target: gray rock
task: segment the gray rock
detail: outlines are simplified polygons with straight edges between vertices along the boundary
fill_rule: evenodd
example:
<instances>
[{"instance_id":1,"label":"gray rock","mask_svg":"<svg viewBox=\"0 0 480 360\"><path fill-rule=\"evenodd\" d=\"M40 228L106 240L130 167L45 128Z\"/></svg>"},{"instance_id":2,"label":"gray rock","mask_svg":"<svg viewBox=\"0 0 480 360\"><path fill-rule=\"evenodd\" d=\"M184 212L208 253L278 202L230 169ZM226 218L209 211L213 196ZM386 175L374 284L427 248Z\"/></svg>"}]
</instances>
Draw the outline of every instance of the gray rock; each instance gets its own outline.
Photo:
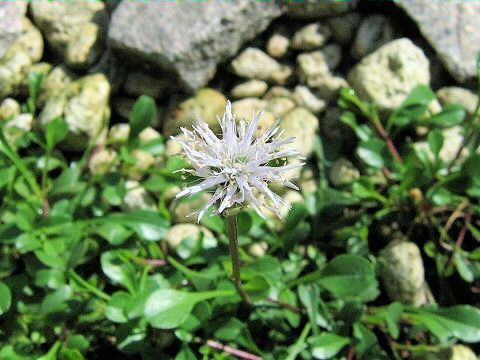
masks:
<instances>
[{"instance_id":1,"label":"gray rock","mask_svg":"<svg viewBox=\"0 0 480 360\"><path fill-rule=\"evenodd\" d=\"M66 2L35 1L30 3L33 17L35 23L42 31L51 47L57 52L68 65L77 68L83 68L92 65L98 58L104 47L104 42L108 21L108 15L103 2L94 1Z\"/></svg>"},{"instance_id":2,"label":"gray rock","mask_svg":"<svg viewBox=\"0 0 480 360\"><path fill-rule=\"evenodd\" d=\"M18 1L2 1L0 4L0 59L4 55L7 50L24 31L24 24L23 20L26 13L28 2Z\"/></svg>"},{"instance_id":3,"label":"gray rock","mask_svg":"<svg viewBox=\"0 0 480 360\"><path fill-rule=\"evenodd\" d=\"M359 59L379 48L381 46L391 41L394 36L394 29L389 19L382 15L374 14L363 19L357 31L351 51L354 58Z\"/></svg>"},{"instance_id":4,"label":"gray rock","mask_svg":"<svg viewBox=\"0 0 480 360\"><path fill-rule=\"evenodd\" d=\"M478 26L478 20L480 16L480 3L458 1L440 2L422 1L418 2L408 1L396 1L395 4L403 9L417 24L420 31L434 49L452 76L459 82L466 82L476 77L476 55L480 48L480 29Z\"/></svg>"},{"instance_id":5,"label":"gray rock","mask_svg":"<svg viewBox=\"0 0 480 360\"><path fill-rule=\"evenodd\" d=\"M111 46L131 59L141 58L176 74L186 89L192 91L204 85L214 76L217 64L234 55L243 44L265 29L272 20L282 14L282 5L275 2L262 2L242 0L233 2L140 2L124 1L114 10L108 36Z\"/></svg>"},{"instance_id":6,"label":"gray rock","mask_svg":"<svg viewBox=\"0 0 480 360\"><path fill-rule=\"evenodd\" d=\"M422 50L416 46L408 38L402 38L386 44L381 47L373 53L363 58L348 74L348 81L361 99L375 102L379 107L381 111L392 111L399 106L410 92L414 88L418 85L428 85L430 81L429 62Z\"/></svg>"},{"instance_id":7,"label":"gray rock","mask_svg":"<svg viewBox=\"0 0 480 360\"><path fill-rule=\"evenodd\" d=\"M410 241L405 240L399 235L398 239L391 242L380 253L380 261L382 265L382 271L380 271L380 275L388 295L392 301L399 301L405 304L420 306L432 302L432 297L429 289L424 277L425 272L420 250L416 244Z\"/></svg>"},{"instance_id":8,"label":"gray rock","mask_svg":"<svg viewBox=\"0 0 480 360\"><path fill-rule=\"evenodd\" d=\"M260 97L264 95L268 88L267 82L261 80L257 80L253 79L243 83L236 85L231 91L232 96L235 98L256 97Z\"/></svg>"},{"instance_id":9,"label":"gray rock","mask_svg":"<svg viewBox=\"0 0 480 360\"><path fill-rule=\"evenodd\" d=\"M105 131L104 124L104 119L110 117L110 109L108 105L110 93L110 84L103 74L97 74L83 77L71 83L62 90L59 95L52 97L47 100L43 109L39 115L38 119L40 126L44 127L51 121L57 117L63 117L68 125L69 131L67 138L61 143L64 149L72 151L81 151L86 148L89 143L97 142L101 142Z\"/></svg>"},{"instance_id":10,"label":"gray rock","mask_svg":"<svg viewBox=\"0 0 480 360\"><path fill-rule=\"evenodd\" d=\"M332 37L334 41L342 45L350 44L354 37L361 19L360 14L356 12L352 12L339 16L326 19L328 25L329 25L332 33Z\"/></svg>"},{"instance_id":11,"label":"gray rock","mask_svg":"<svg viewBox=\"0 0 480 360\"><path fill-rule=\"evenodd\" d=\"M438 90L436 93L438 99L442 105L450 103L463 105L462 106L466 109L469 114L473 114L475 110L478 100L478 96L470 90L464 88L452 86L450 87L444 87Z\"/></svg>"},{"instance_id":12,"label":"gray rock","mask_svg":"<svg viewBox=\"0 0 480 360\"><path fill-rule=\"evenodd\" d=\"M145 73L135 71L128 74L125 81L124 88L125 92L130 95L140 96L141 95L147 95L156 98L160 97L164 92L168 86L167 82L161 79L157 78Z\"/></svg>"},{"instance_id":13,"label":"gray rock","mask_svg":"<svg viewBox=\"0 0 480 360\"><path fill-rule=\"evenodd\" d=\"M331 31L329 27L319 22L308 25L302 28L295 33L292 40L291 46L293 49L306 50L311 50L322 47L328 40L331 35Z\"/></svg>"},{"instance_id":14,"label":"gray rock","mask_svg":"<svg viewBox=\"0 0 480 360\"><path fill-rule=\"evenodd\" d=\"M109 47L103 53L97 63L89 69L88 73L92 74L101 73L105 75L108 79L111 85L113 95L120 91L123 87L127 73L127 70L123 63L122 59L119 59L113 52Z\"/></svg>"},{"instance_id":15,"label":"gray rock","mask_svg":"<svg viewBox=\"0 0 480 360\"><path fill-rule=\"evenodd\" d=\"M306 0L304 1L290 1L285 5L287 6L286 15L293 18L304 19L311 19L328 17L338 15L356 8L358 1L354 0L350 1L334 1L336 2L328 1Z\"/></svg>"}]
</instances>

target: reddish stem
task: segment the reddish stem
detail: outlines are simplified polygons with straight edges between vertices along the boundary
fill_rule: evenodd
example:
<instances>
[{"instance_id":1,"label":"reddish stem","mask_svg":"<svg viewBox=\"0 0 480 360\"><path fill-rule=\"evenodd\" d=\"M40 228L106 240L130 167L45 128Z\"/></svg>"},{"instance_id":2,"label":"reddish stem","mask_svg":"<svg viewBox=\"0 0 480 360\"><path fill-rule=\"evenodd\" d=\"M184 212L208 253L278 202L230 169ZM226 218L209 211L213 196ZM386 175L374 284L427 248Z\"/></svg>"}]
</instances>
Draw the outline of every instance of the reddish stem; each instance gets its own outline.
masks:
<instances>
[{"instance_id":1,"label":"reddish stem","mask_svg":"<svg viewBox=\"0 0 480 360\"><path fill-rule=\"evenodd\" d=\"M385 141L388 148L390 152L396 160L400 162L401 163L403 163L403 160L393 142L384 128L379 121L375 121L374 124L378 134L379 134L381 138Z\"/></svg>"},{"instance_id":2,"label":"reddish stem","mask_svg":"<svg viewBox=\"0 0 480 360\"><path fill-rule=\"evenodd\" d=\"M146 264L156 266L162 266L166 265L166 260L162 259L143 259L143 262Z\"/></svg>"},{"instance_id":3,"label":"reddish stem","mask_svg":"<svg viewBox=\"0 0 480 360\"><path fill-rule=\"evenodd\" d=\"M355 356L355 351L353 347L350 347L348 352L347 359L348 360L353 360Z\"/></svg>"},{"instance_id":4,"label":"reddish stem","mask_svg":"<svg viewBox=\"0 0 480 360\"><path fill-rule=\"evenodd\" d=\"M263 360L263 358L250 353L233 348L222 344L216 341L212 340L208 340L207 345L214 349L220 350L243 359L252 360Z\"/></svg>"}]
</instances>

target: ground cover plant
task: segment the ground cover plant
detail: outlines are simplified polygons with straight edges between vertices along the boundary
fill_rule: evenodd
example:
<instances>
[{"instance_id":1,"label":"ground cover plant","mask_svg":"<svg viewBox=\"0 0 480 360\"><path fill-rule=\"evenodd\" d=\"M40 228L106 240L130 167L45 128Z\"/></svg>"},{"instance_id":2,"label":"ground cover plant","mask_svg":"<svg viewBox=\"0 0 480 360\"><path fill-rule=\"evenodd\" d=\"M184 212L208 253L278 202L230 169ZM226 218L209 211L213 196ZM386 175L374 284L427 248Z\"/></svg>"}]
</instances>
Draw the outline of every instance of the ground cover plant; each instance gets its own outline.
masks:
<instances>
[{"instance_id":1,"label":"ground cover plant","mask_svg":"<svg viewBox=\"0 0 480 360\"><path fill-rule=\"evenodd\" d=\"M179 239L174 249L165 240L172 227L172 214L167 204L187 181L178 170L189 166L182 156L165 157L163 165L141 170L138 183L154 198L159 210L124 210L122 200L129 191L126 174L133 172L137 160L131 154L138 148L156 157L165 156L165 137L144 141L138 135L152 123L156 109L154 100L144 95L137 100L129 117L130 134L115 145L117 152L100 174L92 175L89 168L98 147L91 145L78 158L62 151L62 143L68 141L66 121L59 117L49 123L44 131L16 132L14 127L0 129L1 252L0 267L0 359L94 359L109 356L116 359L226 359L234 357L249 359L357 359L448 358L455 343L475 344L480 341L479 281L480 275L480 212L479 105L471 116L458 104L448 104L438 111L431 111L436 96L426 85L415 88L401 106L388 116L381 114L375 104L361 101L352 89L344 88L340 94L341 120L356 138L350 150L362 173L336 189L326 176L331 154L339 150L317 135L314 161L308 165L314 169L318 189L306 195L305 203L295 203L277 228L271 227L251 209L243 209L238 215L238 237L241 263L241 279L251 303L243 301L234 287L226 226L221 216L203 216L204 231ZM410 294L403 283L388 277L396 263L383 248L389 244L415 243L421 251L427 282ZM450 162L443 161L438 154L447 147L442 130L462 124L466 140ZM40 73L29 74L29 97L22 106L35 117L37 96L42 80ZM268 243L268 250L247 251L252 244ZM184 203L195 202L199 195L180 200ZM395 302L390 299L404 291L408 293ZM415 146L415 141L424 136L424 146ZM424 296L419 307L415 297Z\"/></svg>"}]
</instances>

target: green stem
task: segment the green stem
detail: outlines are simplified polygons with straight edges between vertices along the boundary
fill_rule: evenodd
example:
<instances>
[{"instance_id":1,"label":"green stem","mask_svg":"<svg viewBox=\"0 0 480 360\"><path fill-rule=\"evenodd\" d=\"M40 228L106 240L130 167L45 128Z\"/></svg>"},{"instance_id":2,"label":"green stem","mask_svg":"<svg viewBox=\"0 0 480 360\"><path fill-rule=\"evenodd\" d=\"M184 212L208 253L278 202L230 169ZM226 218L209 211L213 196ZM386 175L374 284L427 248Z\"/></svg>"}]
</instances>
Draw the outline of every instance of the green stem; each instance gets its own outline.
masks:
<instances>
[{"instance_id":1,"label":"green stem","mask_svg":"<svg viewBox=\"0 0 480 360\"><path fill-rule=\"evenodd\" d=\"M228 229L230 252L232 261L232 265L234 281L235 286L242 300L248 304L252 304L247 294L243 288L242 289L240 274L240 263L238 247L237 229L237 225L236 214L227 216Z\"/></svg>"},{"instance_id":2,"label":"green stem","mask_svg":"<svg viewBox=\"0 0 480 360\"><path fill-rule=\"evenodd\" d=\"M84 289L94 294L98 297L104 300L108 301L112 298L110 296L85 280L73 270L70 270L69 274L71 278L79 284L84 287Z\"/></svg>"}]
</instances>

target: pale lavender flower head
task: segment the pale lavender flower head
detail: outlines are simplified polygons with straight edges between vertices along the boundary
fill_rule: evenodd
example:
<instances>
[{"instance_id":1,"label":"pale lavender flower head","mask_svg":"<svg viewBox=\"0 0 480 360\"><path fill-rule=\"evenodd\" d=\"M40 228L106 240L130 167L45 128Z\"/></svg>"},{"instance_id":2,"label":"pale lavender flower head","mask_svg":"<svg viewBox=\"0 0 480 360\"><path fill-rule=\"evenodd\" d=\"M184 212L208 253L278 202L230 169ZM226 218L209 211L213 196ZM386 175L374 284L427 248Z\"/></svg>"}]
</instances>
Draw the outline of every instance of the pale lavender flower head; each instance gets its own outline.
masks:
<instances>
[{"instance_id":1,"label":"pale lavender flower head","mask_svg":"<svg viewBox=\"0 0 480 360\"><path fill-rule=\"evenodd\" d=\"M301 159L298 151L284 146L293 142L294 137L282 139L284 131L280 129L278 120L269 129L261 134L258 124L262 116L261 112L253 115L249 125L243 119L237 124L228 100L225 113L222 118L218 117L222 132L221 138L217 137L206 123L200 121L195 124L192 131L181 127L184 138L173 138L181 145L186 156L193 169L182 169L178 171L189 173L202 179L199 183L186 188L177 194L176 198L193 195L204 190L212 190L213 194L211 198L198 213L198 223L213 204L218 203L218 209L214 212L220 214L229 208L244 206L252 206L259 215L264 218L261 206L271 210L280 217L280 205L287 205L283 199L269 188L270 183L280 183L288 187L298 190L297 186L283 177L282 173L289 170L303 166L302 162L279 166L270 166L272 160L286 160L287 157Z\"/></svg>"}]
</instances>

